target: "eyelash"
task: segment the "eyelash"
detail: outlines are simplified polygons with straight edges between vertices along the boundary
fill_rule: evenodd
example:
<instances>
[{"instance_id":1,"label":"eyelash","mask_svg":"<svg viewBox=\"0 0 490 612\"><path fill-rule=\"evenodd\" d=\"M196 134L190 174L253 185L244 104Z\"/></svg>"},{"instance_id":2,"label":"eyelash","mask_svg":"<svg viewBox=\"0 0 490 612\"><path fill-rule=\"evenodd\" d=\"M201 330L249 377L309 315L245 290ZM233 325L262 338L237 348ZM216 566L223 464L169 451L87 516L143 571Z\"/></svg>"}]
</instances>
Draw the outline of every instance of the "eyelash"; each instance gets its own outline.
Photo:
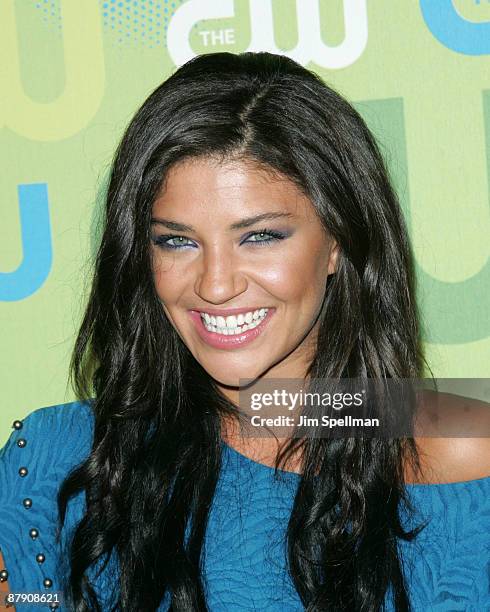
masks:
<instances>
[{"instance_id":1,"label":"eyelash","mask_svg":"<svg viewBox=\"0 0 490 612\"><path fill-rule=\"evenodd\" d=\"M252 232L246 236L247 239L254 235L266 234L270 236L270 239L266 240L261 240L246 242L245 243L263 247L284 239L287 236L281 232L265 228L260 230ZM176 245L171 245L166 241L177 238L183 238L187 240L191 240L184 236L180 236L175 234L169 234L165 235L161 235L153 239L153 243L158 247L169 250L180 250L190 245L186 244L178 246Z\"/></svg>"}]
</instances>

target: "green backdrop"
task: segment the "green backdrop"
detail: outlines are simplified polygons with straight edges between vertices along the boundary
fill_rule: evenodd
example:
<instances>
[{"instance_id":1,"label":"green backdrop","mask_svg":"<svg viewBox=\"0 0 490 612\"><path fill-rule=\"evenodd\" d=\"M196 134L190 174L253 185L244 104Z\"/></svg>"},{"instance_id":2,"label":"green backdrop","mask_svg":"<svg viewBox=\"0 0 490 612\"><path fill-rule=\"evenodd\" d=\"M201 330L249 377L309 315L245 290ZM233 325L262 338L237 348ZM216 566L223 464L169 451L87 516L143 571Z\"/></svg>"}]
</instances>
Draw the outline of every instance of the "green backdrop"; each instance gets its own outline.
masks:
<instances>
[{"instance_id":1,"label":"green backdrop","mask_svg":"<svg viewBox=\"0 0 490 612\"><path fill-rule=\"evenodd\" d=\"M400 195L415 250L427 356L436 377L490 377L489 157L490 145L490 1L484 0L209 0L158 1L144 0L0 0L0 123L1 127L0 316L1 335L0 370L1 399L0 444L7 438L12 421L39 407L74 400L67 383L68 362L88 287L89 258L97 242L97 226L106 178L114 148L133 113L146 96L179 65L193 55L211 51L266 50L284 52L320 74L328 83L354 102L378 137Z\"/></svg>"}]
</instances>

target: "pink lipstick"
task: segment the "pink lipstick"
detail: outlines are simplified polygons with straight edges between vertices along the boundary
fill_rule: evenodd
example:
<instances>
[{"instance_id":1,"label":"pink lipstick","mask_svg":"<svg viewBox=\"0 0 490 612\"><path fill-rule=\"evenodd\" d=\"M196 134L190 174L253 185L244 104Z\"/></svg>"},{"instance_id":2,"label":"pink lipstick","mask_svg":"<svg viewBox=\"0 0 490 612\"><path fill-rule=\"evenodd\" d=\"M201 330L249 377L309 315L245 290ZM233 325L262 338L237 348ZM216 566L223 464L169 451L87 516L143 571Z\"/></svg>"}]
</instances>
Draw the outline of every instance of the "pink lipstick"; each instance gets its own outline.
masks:
<instances>
[{"instance_id":1,"label":"pink lipstick","mask_svg":"<svg viewBox=\"0 0 490 612\"><path fill-rule=\"evenodd\" d=\"M241 347L250 343L258 337L264 330L276 309L270 307L265 317L257 326L252 329L247 330L242 333L231 335L226 335L219 333L209 331L204 325L199 311L190 310L189 314L195 325L197 331L202 340L214 348L227 350ZM250 311L250 309L230 309L226 312L230 314L235 311L236 313ZM218 313L218 311L209 311L210 314Z\"/></svg>"}]
</instances>

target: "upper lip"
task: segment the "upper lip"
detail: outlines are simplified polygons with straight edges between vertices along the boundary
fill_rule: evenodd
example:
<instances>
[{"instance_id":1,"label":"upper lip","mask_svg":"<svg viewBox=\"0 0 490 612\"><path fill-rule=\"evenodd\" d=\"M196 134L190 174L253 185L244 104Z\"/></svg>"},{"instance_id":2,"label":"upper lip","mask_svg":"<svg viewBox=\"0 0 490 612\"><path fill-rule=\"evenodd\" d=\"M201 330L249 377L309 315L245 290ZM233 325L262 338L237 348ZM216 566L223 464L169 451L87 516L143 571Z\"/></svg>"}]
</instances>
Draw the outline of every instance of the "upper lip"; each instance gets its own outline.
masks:
<instances>
[{"instance_id":1,"label":"upper lip","mask_svg":"<svg viewBox=\"0 0 490 612\"><path fill-rule=\"evenodd\" d=\"M259 306L257 307L231 308L227 309L207 309L202 308L198 309L192 309L196 312L205 313L216 316L222 316L237 315L241 313L252 312L256 310L260 310L262 308L266 308L270 309L270 307L264 306Z\"/></svg>"}]
</instances>

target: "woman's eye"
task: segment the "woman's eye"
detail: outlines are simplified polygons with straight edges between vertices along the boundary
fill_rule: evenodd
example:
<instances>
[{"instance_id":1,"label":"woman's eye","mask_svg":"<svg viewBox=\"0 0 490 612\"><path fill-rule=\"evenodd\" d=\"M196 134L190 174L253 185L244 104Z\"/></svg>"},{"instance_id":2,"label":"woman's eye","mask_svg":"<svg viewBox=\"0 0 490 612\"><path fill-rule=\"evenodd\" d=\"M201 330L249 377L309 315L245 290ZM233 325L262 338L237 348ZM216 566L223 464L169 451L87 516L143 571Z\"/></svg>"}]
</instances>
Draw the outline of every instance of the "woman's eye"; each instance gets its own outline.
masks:
<instances>
[{"instance_id":1,"label":"woman's eye","mask_svg":"<svg viewBox=\"0 0 490 612\"><path fill-rule=\"evenodd\" d=\"M251 243L255 245L262 246L281 240L285 238L284 234L280 232L269 230L264 230L262 231L253 233L249 235L245 241L247 243Z\"/></svg>"},{"instance_id":2,"label":"woman's eye","mask_svg":"<svg viewBox=\"0 0 490 612\"><path fill-rule=\"evenodd\" d=\"M261 231L250 233L241 244L252 244L255 246L266 246L277 241L284 239L287 236L281 232L273 230L261 230ZM193 241L186 237L175 235L162 235L152 239L152 240L155 245L163 249L172 250L179 250L194 245Z\"/></svg>"},{"instance_id":3,"label":"woman's eye","mask_svg":"<svg viewBox=\"0 0 490 612\"><path fill-rule=\"evenodd\" d=\"M191 240L183 236L167 235L163 235L157 237L153 239L153 243L158 247L171 250L175 250L183 248L189 246L189 243L192 244Z\"/></svg>"}]
</instances>

